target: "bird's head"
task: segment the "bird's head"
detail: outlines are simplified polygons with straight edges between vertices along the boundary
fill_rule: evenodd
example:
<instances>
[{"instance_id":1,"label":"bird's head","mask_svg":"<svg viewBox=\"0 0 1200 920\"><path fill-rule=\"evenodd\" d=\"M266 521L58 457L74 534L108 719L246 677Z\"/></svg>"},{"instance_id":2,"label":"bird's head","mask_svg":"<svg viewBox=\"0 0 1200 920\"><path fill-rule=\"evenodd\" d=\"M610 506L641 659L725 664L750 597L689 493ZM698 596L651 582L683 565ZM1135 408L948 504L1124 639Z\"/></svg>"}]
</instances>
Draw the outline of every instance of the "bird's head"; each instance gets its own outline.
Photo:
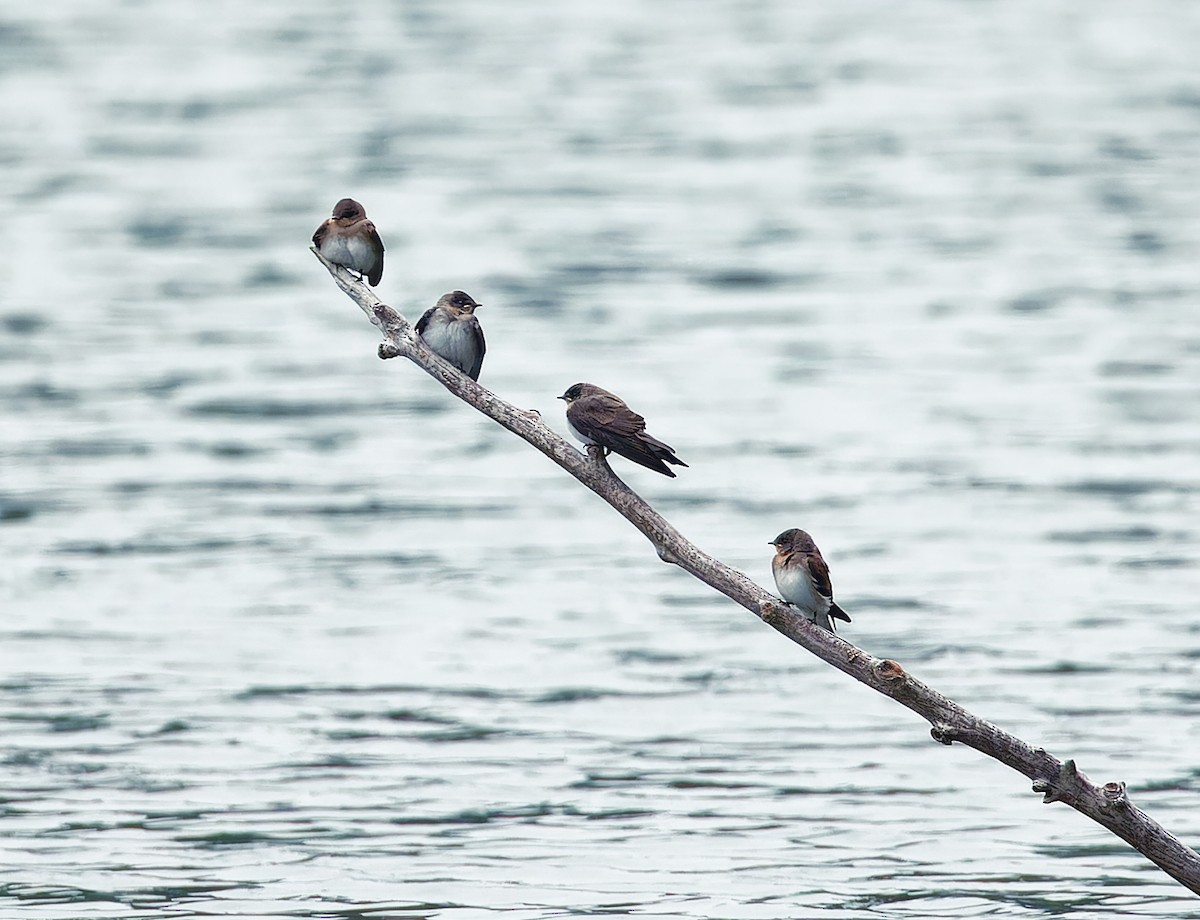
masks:
<instances>
[{"instance_id":1,"label":"bird's head","mask_svg":"<svg viewBox=\"0 0 1200 920\"><path fill-rule=\"evenodd\" d=\"M474 313L475 309L482 305L478 303L468 294L462 291L456 290L445 294L440 298L437 305L444 308L457 315Z\"/></svg>"},{"instance_id":2,"label":"bird's head","mask_svg":"<svg viewBox=\"0 0 1200 920\"><path fill-rule=\"evenodd\" d=\"M780 552L809 551L815 549L815 543L807 532L797 528L792 528L780 533L769 545L775 546Z\"/></svg>"},{"instance_id":3,"label":"bird's head","mask_svg":"<svg viewBox=\"0 0 1200 920\"><path fill-rule=\"evenodd\" d=\"M353 221L365 218L365 210L361 204L355 200L350 198L345 198L338 201L333 210L332 215L334 219L341 220L349 220Z\"/></svg>"},{"instance_id":4,"label":"bird's head","mask_svg":"<svg viewBox=\"0 0 1200 920\"><path fill-rule=\"evenodd\" d=\"M586 391L591 385L584 383L576 383L568 388L564 393L556 398L564 401L569 405L586 395Z\"/></svg>"}]
</instances>

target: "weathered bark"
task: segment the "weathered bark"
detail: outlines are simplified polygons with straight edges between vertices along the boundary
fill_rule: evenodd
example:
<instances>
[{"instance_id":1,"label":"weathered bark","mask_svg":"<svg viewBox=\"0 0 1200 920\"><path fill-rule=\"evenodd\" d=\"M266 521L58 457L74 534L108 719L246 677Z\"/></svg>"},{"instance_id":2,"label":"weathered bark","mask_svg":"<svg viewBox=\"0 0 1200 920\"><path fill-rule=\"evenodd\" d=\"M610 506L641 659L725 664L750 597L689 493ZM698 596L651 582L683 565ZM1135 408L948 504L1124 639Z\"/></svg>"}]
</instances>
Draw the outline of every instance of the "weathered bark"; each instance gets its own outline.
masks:
<instances>
[{"instance_id":1,"label":"weathered bark","mask_svg":"<svg viewBox=\"0 0 1200 920\"><path fill-rule=\"evenodd\" d=\"M1200 856L1129 801L1123 781L1097 786L1069 760L1064 762L981 719L907 673L898 662L873 657L840 637L819 628L743 574L696 548L613 473L602 455L594 449L586 456L541 421L538 412L518 410L441 359L423 344L406 318L378 300L373 291L314 251L338 284L382 331L386 341L377 349L381 358L406 357L447 388L450 392L531 444L611 505L652 543L660 558L679 567L760 617L764 622L837 669L916 712L930 723L932 737L943 744L962 743L996 759L1033 780L1033 790L1044 794L1043 802L1064 802L1119 836L1192 892L1200 895Z\"/></svg>"}]
</instances>

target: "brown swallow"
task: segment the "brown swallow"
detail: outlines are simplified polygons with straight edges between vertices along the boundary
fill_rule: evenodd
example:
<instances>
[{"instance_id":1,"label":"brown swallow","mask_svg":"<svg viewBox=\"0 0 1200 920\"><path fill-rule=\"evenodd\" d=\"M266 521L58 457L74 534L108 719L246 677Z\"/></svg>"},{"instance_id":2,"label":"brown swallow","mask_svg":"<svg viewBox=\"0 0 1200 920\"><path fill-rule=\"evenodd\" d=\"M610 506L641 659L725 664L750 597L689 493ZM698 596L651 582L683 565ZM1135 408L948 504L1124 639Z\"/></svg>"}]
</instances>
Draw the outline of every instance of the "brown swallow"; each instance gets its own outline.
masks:
<instances>
[{"instance_id":1,"label":"brown swallow","mask_svg":"<svg viewBox=\"0 0 1200 920\"><path fill-rule=\"evenodd\" d=\"M809 620L828 631L836 633L831 617L850 622L850 618L833 600L829 570L816 544L807 532L792 528L778 535L771 543L777 551L772 561L772 569L776 584L782 598L799 609Z\"/></svg>"},{"instance_id":2,"label":"brown swallow","mask_svg":"<svg viewBox=\"0 0 1200 920\"><path fill-rule=\"evenodd\" d=\"M569 429L576 438L586 445L598 445L652 470L673 478L677 475L667 467L667 463L687 467L686 463L675 456L673 448L645 432L645 419L630 409L623 400L606 390L588 383L576 383L558 398L567 402L566 415Z\"/></svg>"},{"instance_id":3,"label":"brown swallow","mask_svg":"<svg viewBox=\"0 0 1200 920\"><path fill-rule=\"evenodd\" d=\"M453 291L443 295L434 306L428 309L417 322L415 329L433 351L474 380L478 380L486 348L483 331L474 311L481 305L463 291Z\"/></svg>"},{"instance_id":4,"label":"brown swallow","mask_svg":"<svg viewBox=\"0 0 1200 920\"><path fill-rule=\"evenodd\" d=\"M384 246L373 222L367 219L364 207L354 199L344 198L335 205L331 218L324 221L313 234L312 242L326 259L336 264L366 277L370 285L377 286L382 278L384 258Z\"/></svg>"}]
</instances>

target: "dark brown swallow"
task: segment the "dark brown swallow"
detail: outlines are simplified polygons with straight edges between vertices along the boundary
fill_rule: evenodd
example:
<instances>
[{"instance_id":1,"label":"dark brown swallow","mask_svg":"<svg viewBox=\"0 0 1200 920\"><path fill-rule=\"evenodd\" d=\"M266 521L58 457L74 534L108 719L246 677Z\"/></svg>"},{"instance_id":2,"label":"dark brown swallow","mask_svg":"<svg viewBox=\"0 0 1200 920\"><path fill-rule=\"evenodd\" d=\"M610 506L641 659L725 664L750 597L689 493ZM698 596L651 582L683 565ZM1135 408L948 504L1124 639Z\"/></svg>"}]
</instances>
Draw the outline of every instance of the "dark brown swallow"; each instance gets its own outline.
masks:
<instances>
[{"instance_id":1,"label":"dark brown swallow","mask_svg":"<svg viewBox=\"0 0 1200 920\"><path fill-rule=\"evenodd\" d=\"M377 286L382 278L384 259L384 246L373 222L367 219L364 207L354 199L344 198L335 205L331 218L324 221L313 234L312 242L326 259L336 264L366 277L370 285Z\"/></svg>"},{"instance_id":2,"label":"dark brown swallow","mask_svg":"<svg viewBox=\"0 0 1200 920\"><path fill-rule=\"evenodd\" d=\"M609 391L588 383L576 383L558 398L567 402L566 415L569 429L576 438L586 445L596 445L673 479L676 474L668 468L667 463L687 467L686 463L675 456L673 448L645 432L645 419L629 408L624 401Z\"/></svg>"},{"instance_id":3,"label":"dark brown swallow","mask_svg":"<svg viewBox=\"0 0 1200 920\"><path fill-rule=\"evenodd\" d=\"M776 584L782 598L800 610L810 621L831 632L836 632L831 617L850 622L850 618L833 600L829 569L811 536L805 531L793 528L778 535L771 543L777 551L772 561L772 569Z\"/></svg>"},{"instance_id":4,"label":"dark brown swallow","mask_svg":"<svg viewBox=\"0 0 1200 920\"><path fill-rule=\"evenodd\" d=\"M474 380L478 380L486 349L484 334L474 311L481 305L463 291L453 291L443 295L434 306L428 309L417 322L415 329L433 351Z\"/></svg>"}]
</instances>

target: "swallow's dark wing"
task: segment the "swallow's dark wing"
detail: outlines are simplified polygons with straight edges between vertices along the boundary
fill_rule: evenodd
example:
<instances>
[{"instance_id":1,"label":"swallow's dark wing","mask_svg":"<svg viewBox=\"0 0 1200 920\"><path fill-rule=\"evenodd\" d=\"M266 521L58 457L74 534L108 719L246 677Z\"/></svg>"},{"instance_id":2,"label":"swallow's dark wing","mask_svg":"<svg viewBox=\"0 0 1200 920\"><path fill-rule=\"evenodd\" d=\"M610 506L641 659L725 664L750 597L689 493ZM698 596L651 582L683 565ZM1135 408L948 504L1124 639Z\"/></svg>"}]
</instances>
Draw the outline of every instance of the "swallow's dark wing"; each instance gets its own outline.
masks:
<instances>
[{"instance_id":1,"label":"swallow's dark wing","mask_svg":"<svg viewBox=\"0 0 1200 920\"><path fill-rule=\"evenodd\" d=\"M419 335L423 335L437 308L438 307L434 306L427 309L418 320L415 326L415 332Z\"/></svg>"},{"instance_id":2,"label":"swallow's dark wing","mask_svg":"<svg viewBox=\"0 0 1200 920\"><path fill-rule=\"evenodd\" d=\"M804 558L804 563L812 579L813 587L817 593L830 600L831 604L828 612L829 616L842 619L850 623L850 618L837 604L833 602L831 581L828 566L819 554L809 553Z\"/></svg>"},{"instance_id":3,"label":"swallow's dark wing","mask_svg":"<svg viewBox=\"0 0 1200 920\"><path fill-rule=\"evenodd\" d=\"M606 394L596 394L576 401L569 409L572 424L579 432L598 444L638 464L672 478L676 475L665 465L664 460L683 466L669 446L646 434L644 418L632 410L619 398Z\"/></svg>"},{"instance_id":4,"label":"swallow's dark wing","mask_svg":"<svg viewBox=\"0 0 1200 920\"><path fill-rule=\"evenodd\" d=\"M312 242L319 250L326 235L327 235L331 221L327 219L318 226L312 237Z\"/></svg>"},{"instance_id":5,"label":"swallow's dark wing","mask_svg":"<svg viewBox=\"0 0 1200 920\"><path fill-rule=\"evenodd\" d=\"M625 438L632 437L645 430L645 419L632 410L620 399L612 395L598 394L586 398L591 412L593 412L598 423L617 436Z\"/></svg>"},{"instance_id":6,"label":"swallow's dark wing","mask_svg":"<svg viewBox=\"0 0 1200 920\"><path fill-rule=\"evenodd\" d=\"M595 394L576 399L568 405L567 414L572 426L584 437L611 450L616 450L615 443L628 438L644 428L644 420L630 411L618 398L603 394ZM620 413L623 408L627 414Z\"/></svg>"},{"instance_id":7,"label":"swallow's dark wing","mask_svg":"<svg viewBox=\"0 0 1200 920\"><path fill-rule=\"evenodd\" d=\"M476 317L471 315L469 327L474 343L474 359L470 367L465 369L465 373L474 380L478 381L486 349L486 344L481 325Z\"/></svg>"},{"instance_id":8,"label":"swallow's dark wing","mask_svg":"<svg viewBox=\"0 0 1200 920\"><path fill-rule=\"evenodd\" d=\"M828 566L820 555L809 553L804 556L804 563L811 577L813 586L817 593L826 598L832 600L832 589Z\"/></svg>"},{"instance_id":9,"label":"swallow's dark wing","mask_svg":"<svg viewBox=\"0 0 1200 920\"><path fill-rule=\"evenodd\" d=\"M368 280L371 286L377 286L381 280L384 266L384 246L373 222L367 219L364 223L370 248L374 254L373 266L368 273Z\"/></svg>"},{"instance_id":10,"label":"swallow's dark wing","mask_svg":"<svg viewBox=\"0 0 1200 920\"><path fill-rule=\"evenodd\" d=\"M658 458L670 464L688 467L688 464L680 459L676 456L672 447L643 431L638 437Z\"/></svg>"}]
</instances>

